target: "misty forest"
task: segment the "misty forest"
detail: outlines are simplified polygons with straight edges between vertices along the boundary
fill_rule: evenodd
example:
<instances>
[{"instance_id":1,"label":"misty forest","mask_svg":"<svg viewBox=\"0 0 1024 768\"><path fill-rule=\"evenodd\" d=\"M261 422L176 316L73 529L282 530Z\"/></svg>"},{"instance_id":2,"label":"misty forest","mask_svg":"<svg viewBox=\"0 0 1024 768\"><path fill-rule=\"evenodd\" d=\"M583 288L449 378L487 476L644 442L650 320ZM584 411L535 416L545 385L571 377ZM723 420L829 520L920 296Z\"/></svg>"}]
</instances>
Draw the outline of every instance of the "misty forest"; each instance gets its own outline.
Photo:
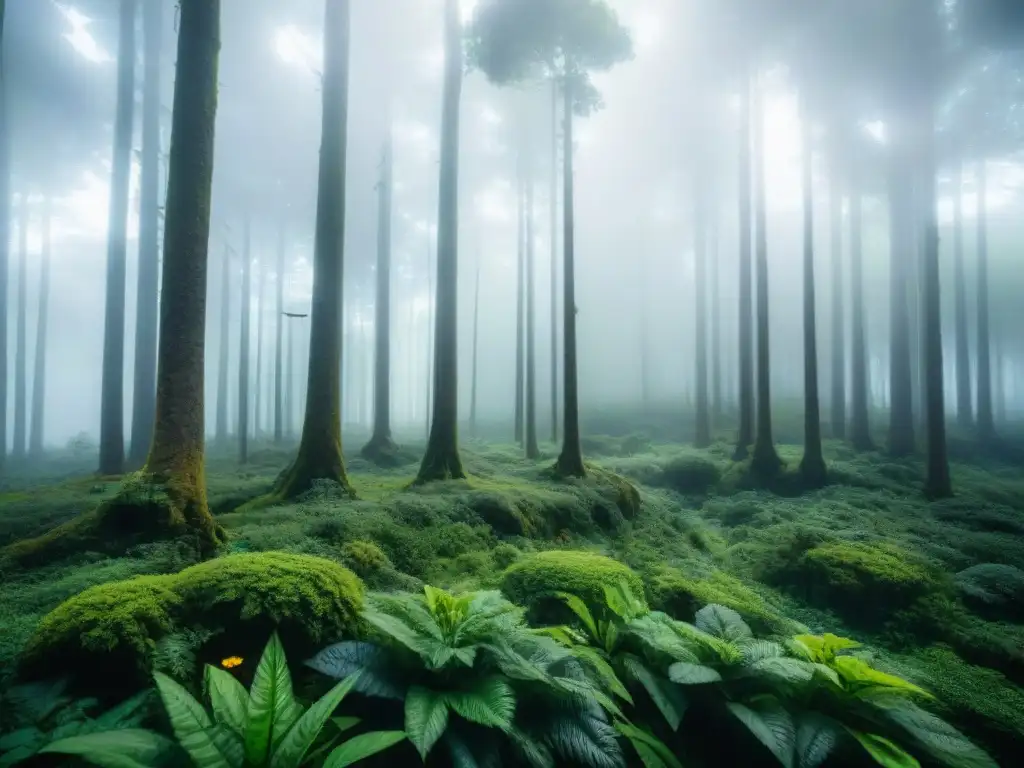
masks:
<instances>
[{"instance_id":1,"label":"misty forest","mask_svg":"<svg viewBox=\"0 0 1024 768\"><path fill-rule=\"evenodd\" d=\"M0 0L0 766L243 768L358 765L450 768L985 768L1019 765L1024 742L1024 249L1024 4L1016 0Z\"/></svg>"}]
</instances>

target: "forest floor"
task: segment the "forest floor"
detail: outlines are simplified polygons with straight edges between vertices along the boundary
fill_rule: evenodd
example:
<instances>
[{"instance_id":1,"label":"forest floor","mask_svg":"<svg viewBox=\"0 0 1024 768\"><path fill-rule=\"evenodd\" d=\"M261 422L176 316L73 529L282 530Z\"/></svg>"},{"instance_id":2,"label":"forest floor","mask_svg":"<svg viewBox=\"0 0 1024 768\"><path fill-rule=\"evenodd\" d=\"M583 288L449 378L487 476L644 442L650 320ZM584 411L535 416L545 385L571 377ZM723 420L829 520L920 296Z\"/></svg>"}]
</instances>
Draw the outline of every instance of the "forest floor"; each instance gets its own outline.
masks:
<instances>
[{"instance_id":1,"label":"forest floor","mask_svg":"<svg viewBox=\"0 0 1024 768\"><path fill-rule=\"evenodd\" d=\"M472 480L409 488L419 457L414 445L409 463L384 471L359 458L355 435L349 441L348 469L359 499L351 500L327 483L294 503L255 511L235 511L246 501L265 491L288 461L291 452L257 444L246 467L214 454L206 467L211 507L228 534L230 552L279 550L323 556L349 565L373 590L416 589L423 583L458 589L497 587L502 570L525 553L553 548L598 550L626 563L644 576L659 603L694 609L712 601L728 605L769 630L806 629L855 637L873 650L878 663L931 689L949 708L949 718L970 735L1006 754L1024 743L1024 592L1024 551L1024 476L1018 467L992 462L955 461L956 498L928 504L920 494L923 469L918 459L894 460L881 453L856 454L838 441L825 444L832 484L816 490L801 489L793 473L801 455L798 446L778 446L788 469L771 491L752 487L724 441L702 450L632 436L587 438L584 448L590 464L626 477L639 489L643 505L634 520L627 520L605 489L591 483L559 483L546 472L555 451L549 443L545 461L526 462L517 447L465 440L463 459ZM142 545L115 559L89 552L36 569L4 571L0 608L0 684L40 618L65 599L91 586L138 575L176 572L191 564L177 544ZM34 476L10 481L0 496L0 546L44 531L94 506L119 488L117 478L97 479L78 460L41 467Z\"/></svg>"}]
</instances>

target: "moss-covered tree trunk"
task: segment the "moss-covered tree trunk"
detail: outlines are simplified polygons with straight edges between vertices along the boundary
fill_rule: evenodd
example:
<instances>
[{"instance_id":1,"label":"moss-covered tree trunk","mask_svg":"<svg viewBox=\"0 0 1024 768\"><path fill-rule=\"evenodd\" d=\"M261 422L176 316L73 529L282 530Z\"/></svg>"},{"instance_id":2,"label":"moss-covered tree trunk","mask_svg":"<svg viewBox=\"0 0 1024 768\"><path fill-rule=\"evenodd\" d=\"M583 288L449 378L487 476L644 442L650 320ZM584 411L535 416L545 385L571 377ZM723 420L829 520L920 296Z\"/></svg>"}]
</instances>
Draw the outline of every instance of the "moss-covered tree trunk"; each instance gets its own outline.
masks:
<instances>
[{"instance_id":1,"label":"moss-covered tree trunk","mask_svg":"<svg viewBox=\"0 0 1024 768\"><path fill-rule=\"evenodd\" d=\"M752 158L756 239L757 347L757 421L751 466L755 473L764 477L772 475L780 469L782 464L774 446L772 431L770 372L769 303L766 209L766 187L764 165L764 120L762 86L759 77L754 77L752 107Z\"/></svg>"},{"instance_id":2,"label":"moss-covered tree trunk","mask_svg":"<svg viewBox=\"0 0 1024 768\"><path fill-rule=\"evenodd\" d=\"M699 448L706 448L711 442L709 401L708 394L707 345L707 278L706 274L707 218L706 185L708 180L702 163L693 175L694 233L695 328L695 424L694 445Z\"/></svg>"},{"instance_id":3,"label":"moss-covered tree trunk","mask_svg":"<svg viewBox=\"0 0 1024 768\"><path fill-rule=\"evenodd\" d=\"M850 439L854 448L861 451L873 450L874 446L870 432L868 400L869 396L868 367L864 304L863 247L863 218L861 176L853 163L849 179L849 191L850 207L849 216L851 283L851 409Z\"/></svg>"},{"instance_id":4,"label":"moss-covered tree trunk","mask_svg":"<svg viewBox=\"0 0 1024 768\"><path fill-rule=\"evenodd\" d=\"M247 214L244 223L242 265L242 281L240 301L240 330L238 396L238 410L237 417L239 460L241 464L247 464L249 451L250 381L250 327L252 303L252 283L251 222Z\"/></svg>"},{"instance_id":5,"label":"moss-covered tree trunk","mask_svg":"<svg viewBox=\"0 0 1024 768\"><path fill-rule=\"evenodd\" d=\"M145 461L152 438L155 410L158 307L159 252L160 108L161 45L163 4L148 2L143 5L143 34L144 54L143 75L142 142L140 181L139 242L137 281L136 324L134 351L133 401L129 459L130 466L139 467Z\"/></svg>"},{"instance_id":6,"label":"moss-covered tree trunk","mask_svg":"<svg viewBox=\"0 0 1024 768\"><path fill-rule=\"evenodd\" d=\"M983 158L977 162L976 170L977 200L977 299L976 303L977 321L977 427L979 439L984 442L991 441L995 434L993 417L991 363L988 270L987 167L987 161Z\"/></svg>"},{"instance_id":7,"label":"moss-covered tree trunk","mask_svg":"<svg viewBox=\"0 0 1024 768\"><path fill-rule=\"evenodd\" d=\"M12 441L12 458L22 462L25 458L27 445L27 266L27 234L30 217L30 208L27 188L22 190L20 197L18 250L17 309L15 332L14 409L14 419Z\"/></svg>"},{"instance_id":8,"label":"moss-covered tree trunk","mask_svg":"<svg viewBox=\"0 0 1024 768\"><path fill-rule=\"evenodd\" d=\"M382 155L381 176L378 186L378 212L377 255L374 341L373 429L369 442L362 448L362 453L367 459L379 461L393 457L397 447L392 439L391 426L391 248L393 157L391 133L389 128Z\"/></svg>"},{"instance_id":9,"label":"moss-covered tree trunk","mask_svg":"<svg viewBox=\"0 0 1024 768\"><path fill-rule=\"evenodd\" d=\"M6 463L8 421L6 404L8 400L8 321L9 307L8 288L11 206L10 183L10 146L7 101L6 70L4 56L0 56L0 403L5 404L0 409L0 471ZM0 50L4 45L5 1L0 0Z\"/></svg>"},{"instance_id":10,"label":"moss-covered tree trunk","mask_svg":"<svg viewBox=\"0 0 1024 768\"><path fill-rule=\"evenodd\" d=\"M564 348L563 371L564 388L563 395L563 441L561 451L555 465L556 474L569 477L583 477L587 473L583 461L579 422L577 349L575 289L574 214L573 153L573 111L574 103L572 77L565 77L563 89L564 134L563 169L563 344Z\"/></svg>"},{"instance_id":11,"label":"moss-covered tree trunk","mask_svg":"<svg viewBox=\"0 0 1024 768\"><path fill-rule=\"evenodd\" d=\"M894 141L890 154L889 200L890 208L890 398L888 452L895 457L910 455L914 450L915 434L912 404L913 390L911 373L909 309L907 303L908 260L913 257L908 245L907 231L909 222L912 187L905 160L905 149Z\"/></svg>"},{"instance_id":12,"label":"moss-covered tree trunk","mask_svg":"<svg viewBox=\"0 0 1024 768\"><path fill-rule=\"evenodd\" d=\"M523 175L523 166L522 149L520 148L517 159L517 193L516 197L517 229L516 292L516 354L514 398L514 441L522 447L524 434L525 352L525 328L524 317L525 303L524 278L525 246L525 213L524 209L525 187Z\"/></svg>"},{"instance_id":13,"label":"moss-covered tree trunk","mask_svg":"<svg viewBox=\"0 0 1024 768\"><path fill-rule=\"evenodd\" d=\"M480 276L481 268L480 255L478 251L475 269L473 311L473 326L472 337L473 341L471 371L469 426L471 436L475 437L477 433L478 380L479 336L479 310L480 288Z\"/></svg>"},{"instance_id":14,"label":"moss-covered tree trunk","mask_svg":"<svg viewBox=\"0 0 1024 768\"><path fill-rule=\"evenodd\" d=\"M458 447L458 364L457 350L458 222L459 117L463 72L462 28L457 0L445 0L444 11L445 65L442 112L437 239L437 281L434 335L434 376L433 415L426 450L416 479L417 483L465 477Z\"/></svg>"},{"instance_id":15,"label":"moss-covered tree trunk","mask_svg":"<svg viewBox=\"0 0 1024 768\"><path fill-rule=\"evenodd\" d=\"M44 419L45 415L48 324L48 312L51 275L51 221L52 197L48 194L44 197L42 211L42 242L40 272L39 295L37 309L38 315L36 333L29 445L29 453L34 457L42 456L44 445Z\"/></svg>"},{"instance_id":16,"label":"moss-covered tree trunk","mask_svg":"<svg viewBox=\"0 0 1024 768\"><path fill-rule=\"evenodd\" d=\"M846 438L846 404L845 307L842 250L843 206L841 180L838 169L833 168L830 177L829 198L831 305L831 377L830 410L831 433L834 438L841 439Z\"/></svg>"},{"instance_id":17,"label":"moss-covered tree trunk","mask_svg":"<svg viewBox=\"0 0 1024 768\"><path fill-rule=\"evenodd\" d=\"M804 452L800 465L800 471L805 483L814 487L821 484L826 480L826 469L822 448L819 393L814 252L813 186L811 128L808 115L804 114L801 120L802 150L803 246L803 341L804 363ZM834 217L831 225L837 225ZM833 270L837 266L833 260Z\"/></svg>"},{"instance_id":18,"label":"moss-covered tree trunk","mask_svg":"<svg viewBox=\"0 0 1024 768\"><path fill-rule=\"evenodd\" d=\"M107 263L101 396L99 473L103 475L114 475L123 472L124 456L123 391L124 387L125 297L129 182L132 138L134 97L135 31L136 0L121 0L118 51L117 102L115 118L112 172L109 206Z\"/></svg>"},{"instance_id":19,"label":"moss-covered tree trunk","mask_svg":"<svg viewBox=\"0 0 1024 768\"><path fill-rule=\"evenodd\" d=\"M558 335L557 308L558 268L558 239L557 235L558 211L558 115L559 106L558 79L553 77L551 81L551 131L549 187L549 235L550 257L549 265L550 273L550 392L551 442L557 443L559 434L558 417Z\"/></svg>"},{"instance_id":20,"label":"moss-covered tree trunk","mask_svg":"<svg viewBox=\"0 0 1024 768\"><path fill-rule=\"evenodd\" d=\"M750 99L751 79L748 73L744 73L739 102L738 213L739 253L738 349L739 353L738 368L739 427L735 456L739 460L745 458L754 439L755 398L753 352L753 317L751 215L752 211L751 186L751 131L753 118Z\"/></svg>"},{"instance_id":21,"label":"moss-covered tree trunk","mask_svg":"<svg viewBox=\"0 0 1024 768\"><path fill-rule=\"evenodd\" d=\"M952 197L953 209L954 302L955 320L955 375L957 399L956 417L958 425L965 430L973 424L970 362L964 258L963 229L963 192L962 163L958 158L953 164L951 184L953 191Z\"/></svg>"},{"instance_id":22,"label":"moss-covered tree trunk","mask_svg":"<svg viewBox=\"0 0 1024 768\"><path fill-rule=\"evenodd\" d=\"M276 490L278 497L291 498L308 490L316 480L332 480L351 492L344 464L341 444L340 379L343 259L350 32L350 0L331 0L325 3L322 141L319 163L319 179L313 264L314 269L306 404L299 448L293 464L281 477Z\"/></svg>"},{"instance_id":23,"label":"moss-covered tree trunk","mask_svg":"<svg viewBox=\"0 0 1024 768\"><path fill-rule=\"evenodd\" d=\"M222 446L227 444L229 432L229 367L230 345L230 246L225 244L221 265L220 290L220 312L218 358L217 399L216 405L215 436L217 443Z\"/></svg>"},{"instance_id":24,"label":"moss-covered tree trunk","mask_svg":"<svg viewBox=\"0 0 1024 768\"><path fill-rule=\"evenodd\" d=\"M283 391L282 387L283 381L284 350L283 341L284 307L285 252L286 248L286 228L282 219L279 229L277 272L276 276L275 333L274 403L274 444L281 444L284 435Z\"/></svg>"},{"instance_id":25,"label":"moss-covered tree trunk","mask_svg":"<svg viewBox=\"0 0 1024 768\"><path fill-rule=\"evenodd\" d=\"M537 435L536 410L536 337L535 333L536 315L534 220L534 185L532 174L525 179L525 252L526 312L525 393L525 456L532 460L540 457Z\"/></svg>"}]
</instances>

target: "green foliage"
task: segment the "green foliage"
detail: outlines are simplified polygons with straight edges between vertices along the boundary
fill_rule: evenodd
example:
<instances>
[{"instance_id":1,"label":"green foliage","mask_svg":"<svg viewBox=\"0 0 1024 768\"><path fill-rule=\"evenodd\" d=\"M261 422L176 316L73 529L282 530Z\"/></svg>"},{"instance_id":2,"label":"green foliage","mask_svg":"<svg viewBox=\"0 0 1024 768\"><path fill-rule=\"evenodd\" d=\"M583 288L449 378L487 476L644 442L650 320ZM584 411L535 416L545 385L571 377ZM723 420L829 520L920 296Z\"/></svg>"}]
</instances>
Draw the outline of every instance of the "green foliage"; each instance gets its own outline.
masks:
<instances>
[{"instance_id":1,"label":"green foliage","mask_svg":"<svg viewBox=\"0 0 1024 768\"><path fill-rule=\"evenodd\" d=\"M981 614L986 616L1016 620L1024 619L1024 570L1008 565L984 563L966 569L956 574L955 581L957 588L965 603Z\"/></svg>"},{"instance_id":2,"label":"green foliage","mask_svg":"<svg viewBox=\"0 0 1024 768\"><path fill-rule=\"evenodd\" d=\"M364 579L384 569L392 566L386 554L374 542L363 540L354 540L346 543L341 550L343 560L348 567L359 576Z\"/></svg>"},{"instance_id":3,"label":"green foliage","mask_svg":"<svg viewBox=\"0 0 1024 768\"><path fill-rule=\"evenodd\" d=\"M266 766L277 768L295 768L307 762L307 755L334 711L357 682L358 672L347 677L307 708L303 707L294 696L289 672L281 643L275 633L265 648L249 691L227 672L212 666L206 666L205 680L212 707L211 714L184 688L169 677L155 672L156 684L178 743L187 752L196 768L234 768ZM350 742L335 749L327 757L327 765L343 766L392 746L405 738L403 732L376 732L356 737L362 740L354 745ZM330 750L336 737L320 744L318 751Z\"/></svg>"}]
</instances>

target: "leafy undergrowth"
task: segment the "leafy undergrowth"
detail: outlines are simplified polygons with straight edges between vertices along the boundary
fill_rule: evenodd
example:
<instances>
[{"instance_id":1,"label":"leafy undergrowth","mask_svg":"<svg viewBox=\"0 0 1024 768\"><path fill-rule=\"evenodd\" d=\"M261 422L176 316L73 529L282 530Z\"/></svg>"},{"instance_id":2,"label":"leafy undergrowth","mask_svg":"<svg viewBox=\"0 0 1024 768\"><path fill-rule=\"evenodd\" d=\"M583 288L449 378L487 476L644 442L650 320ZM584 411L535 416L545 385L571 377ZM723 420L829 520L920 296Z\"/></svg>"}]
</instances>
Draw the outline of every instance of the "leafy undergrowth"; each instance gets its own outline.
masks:
<instances>
[{"instance_id":1,"label":"leafy undergrowth","mask_svg":"<svg viewBox=\"0 0 1024 768\"><path fill-rule=\"evenodd\" d=\"M1000 755L1024 744L1024 591L1024 478L1007 465L953 464L957 497L928 505L920 495L922 464L874 453L858 455L840 443L826 443L832 482L821 489L804 490L796 473L799 448L779 446L786 468L769 491L752 485L743 465L731 462L732 445L720 442L703 451L631 435L588 438L585 449L595 468L627 479L639 490L642 503L638 515L625 485L599 470L586 482L560 483L548 473L554 449L540 462L527 462L516 447L470 441L463 454L470 480L409 487L416 463L381 470L350 450L348 466L358 499L325 482L293 503L248 511L238 509L267 489L291 455L285 450L260 445L242 470L231 458L213 456L207 469L211 506L229 537L228 553L285 552L319 556L343 564L376 591L419 591L425 583L457 590L499 588L505 569L547 549L604 552L642 576L651 608L686 616L711 602L735 609L759 633L833 632L855 636L877 651L882 664L934 690L959 728ZM117 559L83 551L73 558L26 571L5 567L0 605L0 676L10 673L43 616L66 599L90 587L144 575L174 574L192 566L187 547L170 542L137 547ZM117 489L117 479L84 478L63 465L49 474L11 482L0 493L0 546L41 532L90 509ZM151 651L159 667L179 663L190 646L204 641L183 630Z\"/></svg>"}]
</instances>

